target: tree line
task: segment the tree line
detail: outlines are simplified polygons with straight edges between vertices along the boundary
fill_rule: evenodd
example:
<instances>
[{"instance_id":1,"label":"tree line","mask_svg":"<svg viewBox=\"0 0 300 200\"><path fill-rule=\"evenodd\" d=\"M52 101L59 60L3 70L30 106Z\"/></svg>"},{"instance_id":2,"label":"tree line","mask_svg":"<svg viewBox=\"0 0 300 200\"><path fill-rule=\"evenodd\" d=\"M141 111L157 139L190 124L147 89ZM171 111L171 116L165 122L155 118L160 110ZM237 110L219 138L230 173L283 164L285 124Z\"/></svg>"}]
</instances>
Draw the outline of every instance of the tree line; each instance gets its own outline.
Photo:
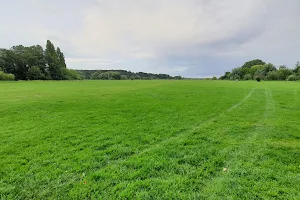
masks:
<instances>
[{"instance_id":1,"label":"tree line","mask_svg":"<svg viewBox=\"0 0 300 200\"><path fill-rule=\"evenodd\" d=\"M278 68L274 65L270 63L266 63L260 59L256 59L251 61L246 62L243 66L235 68L230 72L225 72L225 74L218 79L225 80L259 80L257 81L264 80L284 80L293 81L300 80L300 64L298 61L296 64L294 68L292 69L289 68L284 65L279 66Z\"/></svg>"},{"instance_id":2,"label":"tree line","mask_svg":"<svg viewBox=\"0 0 300 200\"><path fill-rule=\"evenodd\" d=\"M59 47L56 48L50 40L47 40L45 51L41 45L37 45L26 47L22 45L14 46L9 49L0 49L0 80L67 80L80 79L79 74L75 70L67 69L63 52L61 51Z\"/></svg>"},{"instance_id":3,"label":"tree line","mask_svg":"<svg viewBox=\"0 0 300 200\"><path fill-rule=\"evenodd\" d=\"M144 80L163 79L182 79L182 77L180 76L173 76L175 77L165 74L155 74L151 73L137 72L137 73L129 71L123 70L75 70L81 75L82 79L93 80L136 80L134 79L140 80Z\"/></svg>"},{"instance_id":4,"label":"tree line","mask_svg":"<svg viewBox=\"0 0 300 200\"><path fill-rule=\"evenodd\" d=\"M157 74L140 72L136 73L124 70L76 70L68 69L65 62L65 58L63 53L58 46L56 49L54 45L50 40L47 40L46 47L44 50L42 46L37 45L26 47L22 45L14 46L8 49L0 48L0 80L78 80L82 79L103 80L111 80L144 79L148 80L155 79L182 79L182 76L172 76L165 74Z\"/></svg>"}]
</instances>

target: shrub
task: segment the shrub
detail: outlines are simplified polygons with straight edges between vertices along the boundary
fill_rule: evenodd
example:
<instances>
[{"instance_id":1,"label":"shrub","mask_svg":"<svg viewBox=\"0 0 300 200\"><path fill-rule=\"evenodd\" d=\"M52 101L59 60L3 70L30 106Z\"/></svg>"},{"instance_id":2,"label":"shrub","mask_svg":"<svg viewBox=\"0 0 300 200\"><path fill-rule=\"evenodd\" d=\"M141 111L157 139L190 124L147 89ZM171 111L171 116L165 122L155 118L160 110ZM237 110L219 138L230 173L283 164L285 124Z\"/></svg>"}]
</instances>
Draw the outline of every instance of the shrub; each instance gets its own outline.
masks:
<instances>
[{"instance_id":1,"label":"shrub","mask_svg":"<svg viewBox=\"0 0 300 200\"><path fill-rule=\"evenodd\" d=\"M35 66L33 66L29 68L28 73L28 78L31 80L38 80L43 78L43 75L39 67Z\"/></svg>"},{"instance_id":2,"label":"shrub","mask_svg":"<svg viewBox=\"0 0 300 200\"><path fill-rule=\"evenodd\" d=\"M243 79L246 80L252 80L252 78L251 74L246 74Z\"/></svg>"},{"instance_id":3,"label":"shrub","mask_svg":"<svg viewBox=\"0 0 300 200\"><path fill-rule=\"evenodd\" d=\"M12 74L7 74L1 71L0 72L0 80L5 80L10 81L15 80L15 76Z\"/></svg>"},{"instance_id":4,"label":"shrub","mask_svg":"<svg viewBox=\"0 0 300 200\"><path fill-rule=\"evenodd\" d=\"M286 80L290 81L294 81L298 80L298 77L294 74L287 77L289 78Z\"/></svg>"},{"instance_id":5,"label":"shrub","mask_svg":"<svg viewBox=\"0 0 300 200\"><path fill-rule=\"evenodd\" d=\"M271 71L267 73L266 79L269 80L278 80L278 75L277 71Z\"/></svg>"},{"instance_id":6,"label":"shrub","mask_svg":"<svg viewBox=\"0 0 300 200\"><path fill-rule=\"evenodd\" d=\"M238 74L234 74L234 75L230 77L230 80L240 80L241 78Z\"/></svg>"},{"instance_id":7,"label":"shrub","mask_svg":"<svg viewBox=\"0 0 300 200\"><path fill-rule=\"evenodd\" d=\"M259 77L257 77L255 78L257 82L260 82L261 80L261 78Z\"/></svg>"},{"instance_id":8,"label":"shrub","mask_svg":"<svg viewBox=\"0 0 300 200\"><path fill-rule=\"evenodd\" d=\"M64 69L64 79L69 80L81 80L80 74L75 70L69 69Z\"/></svg>"},{"instance_id":9,"label":"shrub","mask_svg":"<svg viewBox=\"0 0 300 200\"><path fill-rule=\"evenodd\" d=\"M121 75L121 80L127 80L129 78L125 75Z\"/></svg>"}]
</instances>

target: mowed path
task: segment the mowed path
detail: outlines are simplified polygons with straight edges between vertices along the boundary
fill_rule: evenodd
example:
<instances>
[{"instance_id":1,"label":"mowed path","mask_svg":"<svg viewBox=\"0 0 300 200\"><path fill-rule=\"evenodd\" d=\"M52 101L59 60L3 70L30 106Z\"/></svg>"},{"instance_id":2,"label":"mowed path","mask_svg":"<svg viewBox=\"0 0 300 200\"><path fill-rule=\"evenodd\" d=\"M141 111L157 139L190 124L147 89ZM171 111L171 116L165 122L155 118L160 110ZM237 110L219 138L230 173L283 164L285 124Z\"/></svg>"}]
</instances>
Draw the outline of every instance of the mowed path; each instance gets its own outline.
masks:
<instances>
[{"instance_id":1,"label":"mowed path","mask_svg":"<svg viewBox=\"0 0 300 200\"><path fill-rule=\"evenodd\" d=\"M10 134L12 127L6 126L1 136L7 142L1 150L4 168L1 173L0 193L2 198L53 198L64 199L68 198L81 199L272 199L299 199L300 165L299 125L297 121L300 105L297 95L300 90L299 84L287 83L221 82L190 81L182 82L158 82L140 82L145 85L127 85L121 90L110 90L102 86L104 92L99 96L91 95L87 98L80 97L75 98L74 103L81 114L89 114L89 117L73 118L74 124L69 119L72 114L76 116L76 112L54 105L59 111L70 112L67 119L59 115L63 112L57 112L46 121L51 121L53 125L47 125L48 129L42 129L43 120L35 125L41 124L37 130L42 130L38 135L27 129L29 125L24 126L25 132L17 137ZM95 111L106 116L100 117L86 108L96 106L107 106ZM30 110L26 105L14 103L10 108ZM67 100L58 95L55 100L70 105L71 98ZM11 162L13 157L17 159L32 159L20 164ZM12 149L8 145L29 149L26 153ZM99 85L89 91L96 94ZM45 104L34 100L38 107ZM8 110L2 109L3 114L7 114ZM7 122L8 117L0 120ZM82 101L88 101L84 107ZM44 117L43 112L37 112ZM27 145L21 146L22 141ZM62 129L63 124L68 127ZM81 122L80 126L75 122Z\"/></svg>"}]
</instances>

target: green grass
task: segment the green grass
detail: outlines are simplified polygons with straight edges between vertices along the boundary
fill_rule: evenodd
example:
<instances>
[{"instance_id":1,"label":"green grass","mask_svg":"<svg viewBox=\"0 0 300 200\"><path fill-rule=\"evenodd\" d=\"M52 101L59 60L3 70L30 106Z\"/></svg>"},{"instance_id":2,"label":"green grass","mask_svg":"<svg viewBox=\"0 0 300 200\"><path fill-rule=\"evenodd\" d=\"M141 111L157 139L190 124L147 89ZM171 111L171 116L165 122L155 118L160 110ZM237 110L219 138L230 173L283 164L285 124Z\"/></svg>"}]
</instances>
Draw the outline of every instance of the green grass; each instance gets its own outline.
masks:
<instances>
[{"instance_id":1,"label":"green grass","mask_svg":"<svg viewBox=\"0 0 300 200\"><path fill-rule=\"evenodd\" d=\"M260 82L198 81L99 81L37 82L0 82L0 199L300 199L300 83L292 82Z\"/></svg>"}]
</instances>

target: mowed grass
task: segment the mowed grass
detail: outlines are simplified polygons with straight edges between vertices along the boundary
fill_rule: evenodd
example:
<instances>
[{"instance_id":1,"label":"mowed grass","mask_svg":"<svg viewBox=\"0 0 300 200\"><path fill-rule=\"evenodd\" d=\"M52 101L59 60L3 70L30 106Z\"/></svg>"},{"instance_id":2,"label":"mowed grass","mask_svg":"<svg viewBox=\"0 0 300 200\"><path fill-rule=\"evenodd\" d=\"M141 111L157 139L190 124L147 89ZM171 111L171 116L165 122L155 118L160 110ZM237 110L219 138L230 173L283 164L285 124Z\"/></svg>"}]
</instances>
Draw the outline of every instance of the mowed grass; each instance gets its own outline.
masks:
<instances>
[{"instance_id":1,"label":"mowed grass","mask_svg":"<svg viewBox=\"0 0 300 200\"><path fill-rule=\"evenodd\" d=\"M300 82L260 82L200 81L79 81L37 82L0 82L0 199L300 199Z\"/></svg>"}]
</instances>

